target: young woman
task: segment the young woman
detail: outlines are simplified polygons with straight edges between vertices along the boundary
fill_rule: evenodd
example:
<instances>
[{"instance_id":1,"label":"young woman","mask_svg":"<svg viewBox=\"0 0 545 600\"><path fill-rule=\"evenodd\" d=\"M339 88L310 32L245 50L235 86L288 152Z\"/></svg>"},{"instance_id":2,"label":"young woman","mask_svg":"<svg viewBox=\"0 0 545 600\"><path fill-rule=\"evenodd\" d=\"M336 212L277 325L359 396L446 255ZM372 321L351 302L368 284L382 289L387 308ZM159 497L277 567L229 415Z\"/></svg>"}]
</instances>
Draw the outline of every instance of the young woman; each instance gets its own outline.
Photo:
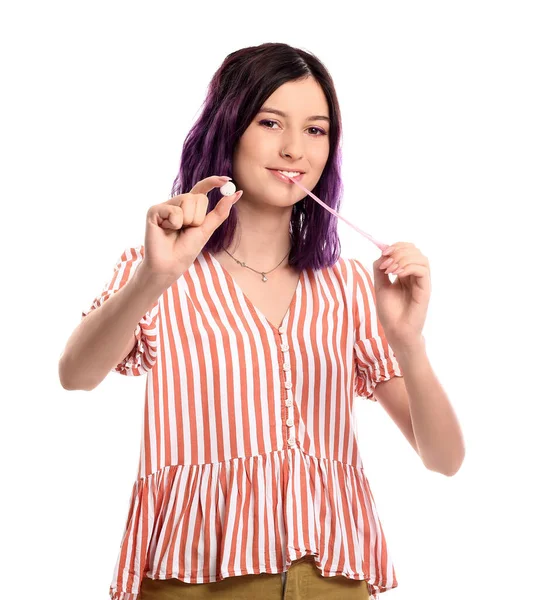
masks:
<instances>
[{"instance_id":1,"label":"young woman","mask_svg":"<svg viewBox=\"0 0 545 600\"><path fill-rule=\"evenodd\" d=\"M336 219L281 173L293 175L337 211L342 193L340 169L341 116L334 86L328 71L314 55L284 44L268 43L230 53L212 79L202 112L184 143L179 171L169 200L148 209L144 245L127 248L117 263L114 273L69 340L59 366L64 388L93 390L111 370L126 375L148 375L139 469L110 593L112 600L210 598L265 599L374 599L398 583L358 448L351 418L354 395L380 401L428 468L452 476L463 462L463 441L456 417L427 360L422 333L430 292L429 262L412 243L395 243L374 265L374 280L359 260L341 258ZM229 176L241 192L223 198L218 188L227 181ZM393 285L387 273L399 274Z\"/></svg>"}]
</instances>

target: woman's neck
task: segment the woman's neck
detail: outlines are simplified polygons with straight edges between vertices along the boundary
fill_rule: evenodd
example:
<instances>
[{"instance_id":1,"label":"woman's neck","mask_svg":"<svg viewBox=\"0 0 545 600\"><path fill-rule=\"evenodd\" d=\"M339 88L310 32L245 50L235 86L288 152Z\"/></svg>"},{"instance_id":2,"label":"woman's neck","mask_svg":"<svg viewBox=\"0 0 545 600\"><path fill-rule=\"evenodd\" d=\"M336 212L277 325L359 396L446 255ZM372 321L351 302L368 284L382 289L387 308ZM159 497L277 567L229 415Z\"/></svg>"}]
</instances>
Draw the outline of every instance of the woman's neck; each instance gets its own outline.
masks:
<instances>
[{"instance_id":1,"label":"woman's neck","mask_svg":"<svg viewBox=\"0 0 545 600\"><path fill-rule=\"evenodd\" d=\"M231 244L224 247L232 257L259 271L267 271L274 268L285 259L283 265L288 263L288 257L291 247L291 237L289 233L291 211L291 207L286 207L286 210L280 211L266 215L255 215L241 207L237 230Z\"/></svg>"}]
</instances>

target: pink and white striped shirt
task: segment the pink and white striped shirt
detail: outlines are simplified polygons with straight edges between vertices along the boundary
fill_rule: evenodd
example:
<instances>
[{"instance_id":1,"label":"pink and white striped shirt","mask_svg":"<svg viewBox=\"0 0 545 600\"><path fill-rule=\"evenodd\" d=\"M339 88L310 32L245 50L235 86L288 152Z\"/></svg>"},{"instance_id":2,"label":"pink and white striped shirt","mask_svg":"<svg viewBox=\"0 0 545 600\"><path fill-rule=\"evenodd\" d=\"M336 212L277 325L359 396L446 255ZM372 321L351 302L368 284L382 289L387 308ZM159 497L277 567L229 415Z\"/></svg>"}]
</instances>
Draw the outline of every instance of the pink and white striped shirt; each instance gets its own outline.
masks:
<instances>
[{"instance_id":1,"label":"pink and white striped shirt","mask_svg":"<svg viewBox=\"0 0 545 600\"><path fill-rule=\"evenodd\" d=\"M352 412L354 395L372 399L375 384L403 374L376 315L374 287L369 273L358 260L340 258L334 266L317 271L303 270L290 306L279 328L275 328L249 300L232 277L209 252L203 251L192 265L152 306L135 329L138 341L131 353L112 370L125 375L147 375L140 461L110 592L111 600L136 600L143 577L162 579L175 578L188 583L205 583L246 574L285 572L294 560L310 553L323 576L342 575L367 582L370 596L377 600L380 593L398 586L396 576L369 484L358 451ZM129 280L144 257L144 246L127 248L116 265L111 279L83 317L103 304Z\"/></svg>"}]
</instances>

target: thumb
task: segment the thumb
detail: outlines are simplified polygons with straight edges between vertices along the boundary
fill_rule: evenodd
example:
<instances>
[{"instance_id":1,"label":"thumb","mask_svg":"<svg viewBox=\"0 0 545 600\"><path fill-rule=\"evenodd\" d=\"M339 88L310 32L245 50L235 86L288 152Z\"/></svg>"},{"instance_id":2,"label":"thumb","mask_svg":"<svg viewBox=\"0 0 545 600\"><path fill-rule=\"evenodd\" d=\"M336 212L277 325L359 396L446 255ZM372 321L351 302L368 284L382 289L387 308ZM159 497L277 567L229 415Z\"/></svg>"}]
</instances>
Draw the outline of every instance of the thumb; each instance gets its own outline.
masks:
<instances>
[{"instance_id":1,"label":"thumb","mask_svg":"<svg viewBox=\"0 0 545 600\"><path fill-rule=\"evenodd\" d=\"M384 258L382 255L380 258L376 260L373 264L374 274L374 286L376 291L383 289L391 284L389 277L389 275L385 273L384 269L380 269L380 264L383 262Z\"/></svg>"},{"instance_id":2,"label":"thumb","mask_svg":"<svg viewBox=\"0 0 545 600\"><path fill-rule=\"evenodd\" d=\"M222 197L213 210L210 211L206 216L201 226L207 242L214 232L229 216L232 206L239 200L243 193L243 191L239 190L234 195Z\"/></svg>"}]
</instances>

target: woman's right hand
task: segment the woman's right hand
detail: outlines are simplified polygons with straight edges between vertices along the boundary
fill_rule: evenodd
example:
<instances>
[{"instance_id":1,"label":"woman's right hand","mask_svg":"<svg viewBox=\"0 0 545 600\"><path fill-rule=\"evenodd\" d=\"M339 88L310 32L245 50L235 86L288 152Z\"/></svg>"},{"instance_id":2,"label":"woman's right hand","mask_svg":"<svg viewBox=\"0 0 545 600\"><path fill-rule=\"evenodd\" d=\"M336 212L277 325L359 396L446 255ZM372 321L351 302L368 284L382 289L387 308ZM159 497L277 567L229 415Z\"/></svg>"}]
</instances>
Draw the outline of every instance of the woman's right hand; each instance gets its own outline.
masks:
<instances>
[{"instance_id":1,"label":"woman's right hand","mask_svg":"<svg viewBox=\"0 0 545 600\"><path fill-rule=\"evenodd\" d=\"M144 257L140 268L148 273L152 278L173 283L190 267L216 229L226 220L234 203L239 199L243 192L239 190L234 195L222 197L214 209L207 214L209 200L206 194L214 188L225 184L226 180L218 176L211 176L196 183L191 192L177 195L165 202L151 207L147 214L144 250Z\"/></svg>"}]
</instances>

